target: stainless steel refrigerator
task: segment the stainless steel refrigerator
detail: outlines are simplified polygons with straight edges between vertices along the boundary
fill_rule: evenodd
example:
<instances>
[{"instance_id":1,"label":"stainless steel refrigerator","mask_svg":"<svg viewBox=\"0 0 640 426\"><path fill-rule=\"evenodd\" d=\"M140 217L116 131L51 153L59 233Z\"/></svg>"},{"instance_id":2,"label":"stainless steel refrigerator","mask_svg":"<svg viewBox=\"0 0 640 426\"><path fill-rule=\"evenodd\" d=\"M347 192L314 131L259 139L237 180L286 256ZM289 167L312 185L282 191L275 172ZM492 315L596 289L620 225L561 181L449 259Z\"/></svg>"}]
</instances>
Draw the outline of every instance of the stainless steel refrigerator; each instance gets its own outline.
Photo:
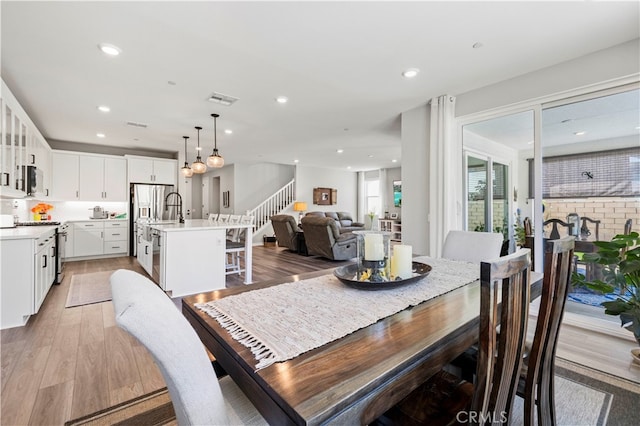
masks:
<instances>
[{"instance_id":1,"label":"stainless steel refrigerator","mask_svg":"<svg viewBox=\"0 0 640 426\"><path fill-rule=\"evenodd\" d=\"M130 240L130 247L129 252L131 256L136 256L136 247L138 227L136 226L138 221L148 223L156 223L164 221L178 220L178 214L177 206L173 203L167 204L167 196L175 191L174 186L170 185L148 184L130 184L129 208L130 214L129 235L133 237Z\"/></svg>"}]
</instances>

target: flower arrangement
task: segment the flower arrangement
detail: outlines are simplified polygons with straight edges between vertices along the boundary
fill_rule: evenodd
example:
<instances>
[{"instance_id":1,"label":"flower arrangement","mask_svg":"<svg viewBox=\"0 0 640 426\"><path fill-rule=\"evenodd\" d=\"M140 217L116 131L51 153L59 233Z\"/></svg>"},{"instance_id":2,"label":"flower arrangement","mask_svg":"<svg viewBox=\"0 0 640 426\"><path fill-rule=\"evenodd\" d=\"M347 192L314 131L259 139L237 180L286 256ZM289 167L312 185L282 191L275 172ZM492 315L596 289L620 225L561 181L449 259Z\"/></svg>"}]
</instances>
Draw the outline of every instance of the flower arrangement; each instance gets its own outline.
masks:
<instances>
[{"instance_id":1,"label":"flower arrangement","mask_svg":"<svg viewBox=\"0 0 640 426\"><path fill-rule=\"evenodd\" d=\"M53 206L47 203L39 203L37 204L31 208L31 211L34 215L34 220L46 220L49 218L48 213L48 211L54 208Z\"/></svg>"}]
</instances>

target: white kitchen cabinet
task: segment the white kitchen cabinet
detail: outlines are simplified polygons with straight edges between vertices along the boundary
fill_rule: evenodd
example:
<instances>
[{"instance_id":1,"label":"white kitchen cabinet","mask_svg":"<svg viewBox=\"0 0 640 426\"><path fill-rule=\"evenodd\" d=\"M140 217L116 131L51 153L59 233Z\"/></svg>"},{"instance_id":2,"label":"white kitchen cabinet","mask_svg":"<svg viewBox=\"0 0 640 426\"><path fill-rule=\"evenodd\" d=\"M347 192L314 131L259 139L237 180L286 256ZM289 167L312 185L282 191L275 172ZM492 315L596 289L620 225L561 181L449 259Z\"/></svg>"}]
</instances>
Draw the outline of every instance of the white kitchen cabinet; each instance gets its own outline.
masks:
<instances>
[{"instance_id":1,"label":"white kitchen cabinet","mask_svg":"<svg viewBox=\"0 0 640 426\"><path fill-rule=\"evenodd\" d=\"M127 177L126 162L124 158L76 153L54 152L52 162L55 175L53 182L53 196L58 199L65 200L100 201L127 201Z\"/></svg>"},{"instance_id":2,"label":"white kitchen cabinet","mask_svg":"<svg viewBox=\"0 0 640 426\"><path fill-rule=\"evenodd\" d=\"M92 222L77 222L73 224L74 230L74 234L73 238L74 246L73 252L75 257L86 256L94 256L103 254L104 236L104 225L102 221L94 221Z\"/></svg>"},{"instance_id":3,"label":"white kitchen cabinet","mask_svg":"<svg viewBox=\"0 0 640 426\"><path fill-rule=\"evenodd\" d=\"M126 255L128 251L128 220L110 220L97 220L73 222L69 227L67 231L67 242L71 247L65 245L65 258L80 257L91 257L100 256L111 257L114 255Z\"/></svg>"},{"instance_id":4,"label":"white kitchen cabinet","mask_svg":"<svg viewBox=\"0 0 640 426\"><path fill-rule=\"evenodd\" d=\"M146 183L161 184L176 185L177 179L177 160L167 159L160 159L144 157L126 156L128 165L127 166L129 182L134 183Z\"/></svg>"},{"instance_id":5,"label":"white kitchen cabinet","mask_svg":"<svg viewBox=\"0 0 640 426\"><path fill-rule=\"evenodd\" d=\"M0 250L2 254L0 258L0 329L16 327L25 325L30 316L38 312L55 278L56 253L55 227L47 227L47 229L29 230L30 234L22 237L10 238L0 240Z\"/></svg>"},{"instance_id":6,"label":"white kitchen cabinet","mask_svg":"<svg viewBox=\"0 0 640 426\"><path fill-rule=\"evenodd\" d=\"M66 227L65 233L66 233L61 243L64 244L64 259L71 258L75 256L74 251L74 226L71 225Z\"/></svg>"},{"instance_id":7,"label":"white kitchen cabinet","mask_svg":"<svg viewBox=\"0 0 640 426\"><path fill-rule=\"evenodd\" d=\"M43 172L44 183L43 192L35 195L40 199L44 199L47 195L50 172L49 163L50 148L36 127L3 81L0 93L0 195L9 198L21 198L26 196L24 177L24 166L35 166Z\"/></svg>"},{"instance_id":8,"label":"white kitchen cabinet","mask_svg":"<svg viewBox=\"0 0 640 426\"><path fill-rule=\"evenodd\" d=\"M109 254L126 253L128 250L128 223L125 221L116 221L112 222L108 221L104 223L104 233L103 254Z\"/></svg>"},{"instance_id":9,"label":"white kitchen cabinet","mask_svg":"<svg viewBox=\"0 0 640 426\"><path fill-rule=\"evenodd\" d=\"M127 201L127 179L126 160L123 158L112 158L100 156L79 155L79 196L81 200L92 201Z\"/></svg>"},{"instance_id":10,"label":"white kitchen cabinet","mask_svg":"<svg viewBox=\"0 0 640 426\"><path fill-rule=\"evenodd\" d=\"M36 268L35 275L33 307L32 313L37 313L41 306L49 290L55 279L55 271L56 253L57 249L55 245L55 231L52 231L37 240L36 244L35 265Z\"/></svg>"},{"instance_id":11,"label":"white kitchen cabinet","mask_svg":"<svg viewBox=\"0 0 640 426\"><path fill-rule=\"evenodd\" d=\"M58 152L52 152L52 198L66 201L79 200L79 157L77 154Z\"/></svg>"}]
</instances>

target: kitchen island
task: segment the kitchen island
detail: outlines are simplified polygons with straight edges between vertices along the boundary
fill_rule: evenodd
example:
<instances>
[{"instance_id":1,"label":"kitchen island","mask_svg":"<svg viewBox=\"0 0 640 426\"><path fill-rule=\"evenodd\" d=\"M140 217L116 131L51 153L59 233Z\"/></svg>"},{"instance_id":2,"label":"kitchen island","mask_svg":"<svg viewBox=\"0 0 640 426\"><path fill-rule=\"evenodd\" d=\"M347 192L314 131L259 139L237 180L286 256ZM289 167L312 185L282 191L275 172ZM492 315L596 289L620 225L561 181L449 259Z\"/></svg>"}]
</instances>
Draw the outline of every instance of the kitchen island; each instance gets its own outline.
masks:
<instances>
[{"instance_id":1,"label":"kitchen island","mask_svg":"<svg viewBox=\"0 0 640 426\"><path fill-rule=\"evenodd\" d=\"M154 253L153 266L154 277L163 290L171 292L171 297L177 297L225 288L226 278L225 268L226 262L226 235L228 229L244 229L245 235L245 284L250 284L252 280L252 244L253 224L221 224L202 219L188 220L183 223L170 223L148 224L152 231L153 237L157 239L158 253Z\"/></svg>"}]
</instances>

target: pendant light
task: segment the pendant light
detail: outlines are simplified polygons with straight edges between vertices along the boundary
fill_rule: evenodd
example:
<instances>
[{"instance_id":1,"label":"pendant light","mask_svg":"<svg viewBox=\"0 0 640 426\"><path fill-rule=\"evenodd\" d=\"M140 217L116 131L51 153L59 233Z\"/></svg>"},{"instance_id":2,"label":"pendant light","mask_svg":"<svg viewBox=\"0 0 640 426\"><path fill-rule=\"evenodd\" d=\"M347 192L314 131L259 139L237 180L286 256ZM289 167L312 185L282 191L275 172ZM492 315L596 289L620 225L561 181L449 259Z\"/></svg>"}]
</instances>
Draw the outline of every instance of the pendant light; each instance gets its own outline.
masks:
<instances>
[{"instance_id":1,"label":"pendant light","mask_svg":"<svg viewBox=\"0 0 640 426\"><path fill-rule=\"evenodd\" d=\"M207 169L206 163L202 162L202 160L200 154L200 149L201 151L199 140L199 134L202 127L198 126L194 127L197 131L198 136L197 137L198 142L196 150L197 148L197 155L196 160L192 163L191 167L193 171L193 173L200 174L205 173Z\"/></svg>"},{"instance_id":2,"label":"pendant light","mask_svg":"<svg viewBox=\"0 0 640 426\"><path fill-rule=\"evenodd\" d=\"M216 120L219 114L211 114L214 120L214 148L212 153L207 159L207 166L215 168L220 168L224 166L224 158L219 155L217 147L217 133Z\"/></svg>"},{"instance_id":3,"label":"pendant light","mask_svg":"<svg viewBox=\"0 0 640 426\"><path fill-rule=\"evenodd\" d=\"M187 136L183 136L185 144L185 161L184 165L181 169L181 174L185 177L192 177L193 175L193 171L189 165L187 161L187 140L190 138Z\"/></svg>"}]
</instances>

